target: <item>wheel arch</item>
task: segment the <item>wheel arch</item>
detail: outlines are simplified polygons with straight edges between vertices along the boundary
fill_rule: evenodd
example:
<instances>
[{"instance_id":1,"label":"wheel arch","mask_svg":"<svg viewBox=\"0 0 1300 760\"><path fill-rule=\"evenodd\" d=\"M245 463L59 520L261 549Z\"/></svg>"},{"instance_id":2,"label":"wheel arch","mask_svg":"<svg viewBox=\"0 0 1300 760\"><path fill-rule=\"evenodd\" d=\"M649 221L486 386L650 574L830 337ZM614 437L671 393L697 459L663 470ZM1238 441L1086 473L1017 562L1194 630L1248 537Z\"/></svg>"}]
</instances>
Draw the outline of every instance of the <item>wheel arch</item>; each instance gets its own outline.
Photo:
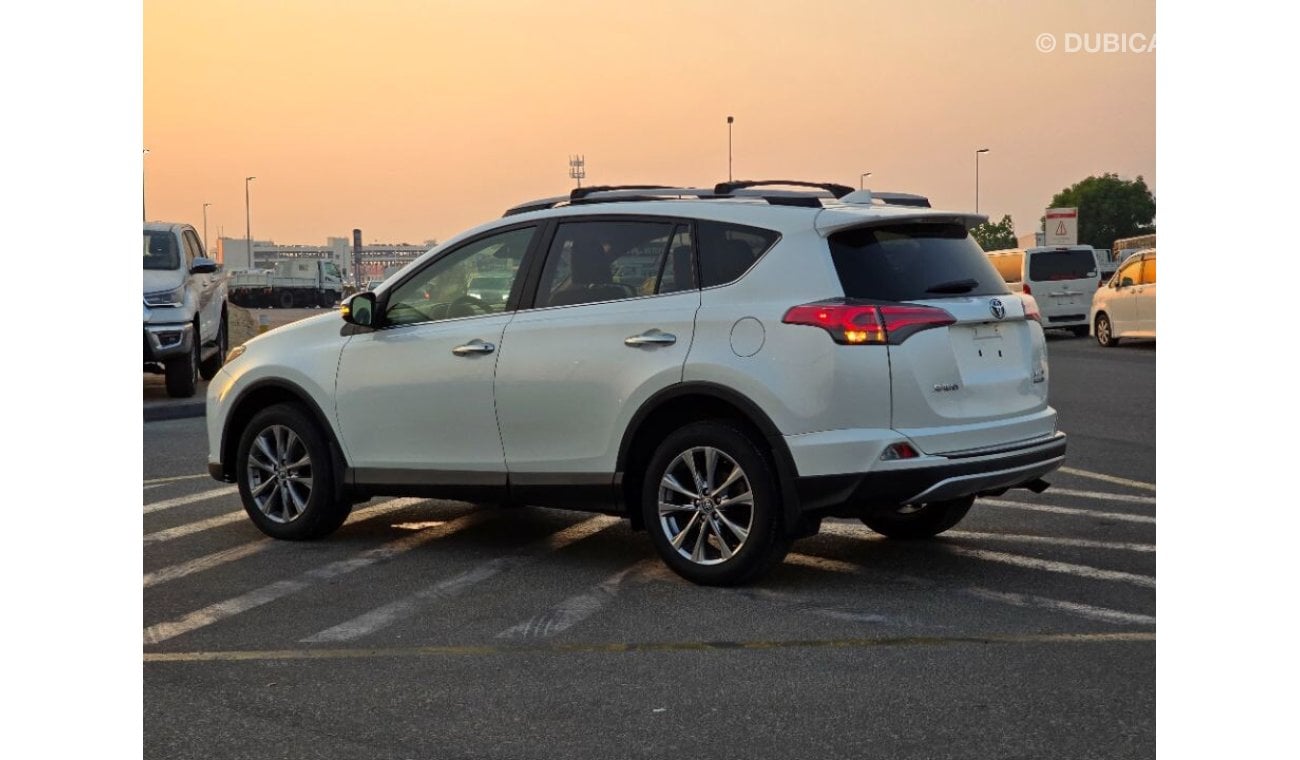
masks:
<instances>
[{"instance_id":1,"label":"wheel arch","mask_svg":"<svg viewBox=\"0 0 1300 760\"><path fill-rule=\"evenodd\" d=\"M753 401L735 390L714 383L694 381L675 384L656 393L646 400L632 416L622 438L616 462L616 481L624 508L635 529L643 528L639 504L644 469L658 444L667 434L687 423L707 419L725 419L735 422L753 437L776 472L782 497L786 531L793 534L806 532L795 487L797 469L785 439L769 416Z\"/></svg>"},{"instance_id":2,"label":"wheel arch","mask_svg":"<svg viewBox=\"0 0 1300 760\"><path fill-rule=\"evenodd\" d=\"M247 423L261 410L280 403L294 403L304 408L324 433L330 449L336 490L342 493L347 464L334 429L326 415L310 394L294 383L280 378L269 378L254 382L240 392L232 404L224 422L220 442L222 479L232 483L235 479L234 463L239 440Z\"/></svg>"}]
</instances>

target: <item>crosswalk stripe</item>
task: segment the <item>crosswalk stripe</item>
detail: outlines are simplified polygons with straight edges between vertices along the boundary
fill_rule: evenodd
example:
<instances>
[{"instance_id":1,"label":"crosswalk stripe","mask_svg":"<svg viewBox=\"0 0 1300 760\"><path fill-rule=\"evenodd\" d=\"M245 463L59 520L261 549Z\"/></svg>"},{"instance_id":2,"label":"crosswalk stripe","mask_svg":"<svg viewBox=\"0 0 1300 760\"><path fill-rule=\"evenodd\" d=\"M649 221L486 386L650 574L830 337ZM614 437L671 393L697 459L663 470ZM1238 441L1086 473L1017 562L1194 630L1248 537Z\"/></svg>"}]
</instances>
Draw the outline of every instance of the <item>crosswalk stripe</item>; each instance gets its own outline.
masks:
<instances>
[{"instance_id":1,"label":"crosswalk stripe","mask_svg":"<svg viewBox=\"0 0 1300 760\"><path fill-rule=\"evenodd\" d=\"M1126 572L1109 570L1083 565L1047 560L1002 552L956 546L951 544L938 544L936 547L947 553L958 556L1045 571L1072 575L1089 579L1122 582L1144 587L1154 588L1157 582L1154 577Z\"/></svg>"},{"instance_id":2,"label":"crosswalk stripe","mask_svg":"<svg viewBox=\"0 0 1300 760\"><path fill-rule=\"evenodd\" d=\"M1085 491L1063 488L1053 486L1044 494L1048 496L1070 496L1107 501L1147 504L1156 504L1157 501L1155 497L1113 493L1107 492Z\"/></svg>"},{"instance_id":3,"label":"crosswalk stripe","mask_svg":"<svg viewBox=\"0 0 1300 760\"><path fill-rule=\"evenodd\" d=\"M212 518L182 525L148 534L143 537L143 543L147 545L171 540L218 527L249 519L246 513L243 509ZM398 510L426 500L412 497L387 500L352 512L348 522L355 522Z\"/></svg>"},{"instance_id":4,"label":"crosswalk stripe","mask_svg":"<svg viewBox=\"0 0 1300 760\"><path fill-rule=\"evenodd\" d=\"M484 520L485 512L473 512L450 521L386 543L350 558L336 561L307 571L292 579L277 581L233 598L218 602L175 619L144 628L144 644L156 644L226 619L308 588L315 584L391 559L422 545L469 527Z\"/></svg>"},{"instance_id":5,"label":"crosswalk stripe","mask_svg":"<svg viewBox=\"0 0 1300 760\"><path fill-rule=\"evenodd\" d=\"M1103 512L1086 509L1063 507L1004 500L1000 499L979 499L976 503L976 507L985 506L1016 509L1062 515L1079 516L1117 521L1156 524L1156 518L1152 516L1109 512Z\"/></svg>"},{"instance_id":6,"label":"crosswalk stripe","mask_svg":"<svg viewBox=\"0 0 1300 760\"><path fill-rule=\"evenodd\" d=\"M143 587L148 588L252 556L271 547L275 542L267 537L199 557L189 561L166 567L143 576Z\"/></svg>"},{"instance_id":7,"label":"crosswalk stripe","mask_svg":"<svg viewBox=\"0 0 1300 760\"><path fill-rule=\"evenodd\" d=\"M1061 467L1058 471L1065 474L1094 479L1115 484L1128 486L1145 490L1156 491L1155 484L1118 477L1102 473L1098 473L1069 467Z\"/></svg>"},{"instance_id":8,"label":"crosswalk stripe","mask_svg":"<svg viewBox=\"0 0 1300 760\"><path fill-rule=\"evenodd\" d=\"M239 489L235 486L228 486L144 505L143 510L144 514L148 514L174 507L216 498L237 493Z\"/></svg>"},{"instance_id":9,"label":"crosswalk stripe","mask_svg":"<svg viewBox=\"0 0 1300 760\"><path fill-rule=\"evenodd\" d=\"M655 560L642 560L620 570L584 592L570 597L544 612L499 633L497 638L549 638L565 631L590 617L604 607L618 594L625 579L642 573L659 563Z\"/></svg>"},{"instance_id":10,"label":"crosswalk stripe","mask_svg":"<svg viewBox=\"0 0 1300 760\"><path fill-rule=\"evenodd\" d=\"M191 475L167 477L157 478L144 480L143 484L147 486L201 478L210 478L210 475L202 474Z\"/></svg>"},{"instance_id":11,"label":"crosswalk stripe","mask_svg":"<svg viewBox=\"0 0 1300 760\"><path fill-rule=\"evenodd\" d=\"M374 633L412 615L435 602L456 597L475 585L504 571L512 569L539 558L548 552L556 551L619 523L618 518L599 515L570 526L526 548L518 554L491 559L450 578L445 579L412 594L376 608L357 617L301 640L307 643L352 641Z\"/></svg>"},{"instance_id":12,"label":"crosswalk stripe","mask_svg":"<svg viewBox=\"0 0 1300 760\"><path fill-rule=\"evenodd\" d=\"M1034 595L1003 592L981 588L964 589L965 594L991 601L1023 607L1044 609L1065 612L1087 618L1118 624L1132 624L1155 625L1157 619L1153 616L1130 613L1073 602L1042 597Z\"/></svg>"}]
</instances>

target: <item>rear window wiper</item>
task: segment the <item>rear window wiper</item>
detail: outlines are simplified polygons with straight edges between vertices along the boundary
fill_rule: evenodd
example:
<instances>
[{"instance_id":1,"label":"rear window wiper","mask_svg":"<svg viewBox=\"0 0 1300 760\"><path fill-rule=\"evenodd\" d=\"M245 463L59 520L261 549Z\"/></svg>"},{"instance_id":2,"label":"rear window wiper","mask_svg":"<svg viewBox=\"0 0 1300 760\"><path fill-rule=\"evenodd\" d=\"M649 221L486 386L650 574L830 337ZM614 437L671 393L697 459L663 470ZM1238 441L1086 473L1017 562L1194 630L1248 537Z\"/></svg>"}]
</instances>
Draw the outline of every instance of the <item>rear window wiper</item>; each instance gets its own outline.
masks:
<instances>
[{"instance_id":1,"label":"rear window wiper","mask_svg":"<svg viewBox=\"0 0 1300 760\"><path fill-rule=\"evenodd\" d=\"M925 293L954 294L967 293L979 286L979 282L975 279L967 278L963 279L940 283L927 288Z\"/></svg>"}]
</instances>

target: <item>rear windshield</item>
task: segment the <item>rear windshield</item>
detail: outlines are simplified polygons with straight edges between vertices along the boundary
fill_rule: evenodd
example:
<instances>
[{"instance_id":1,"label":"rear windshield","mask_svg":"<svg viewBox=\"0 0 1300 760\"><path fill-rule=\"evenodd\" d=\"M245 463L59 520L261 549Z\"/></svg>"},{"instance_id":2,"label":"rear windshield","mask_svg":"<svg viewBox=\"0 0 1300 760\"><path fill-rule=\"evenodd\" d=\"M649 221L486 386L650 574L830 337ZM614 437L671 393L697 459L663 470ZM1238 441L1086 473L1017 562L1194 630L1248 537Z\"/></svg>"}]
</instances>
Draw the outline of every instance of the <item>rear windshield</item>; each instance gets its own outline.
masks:
<instances>
[{"instance_id":1,"label":"rear windshield","mask_svg":"<svg viewBox=\"0 0 1300 760\"><path fill-rule=\"evenodd\" d=\"M829 242L832 258L846 296L850 298L893 301L925 300L956 296L1005 294L1009 292L1006 283L962 224L911 223L851 229L830 235Z\"/></svg>"},{"instance_id":2,"label":"rear windshield","mask_svg":"<svg viewBox=\"0 0 1300 760\"><path fill-rule=\"evenodd\" d=\"M171 232L159 231L143 231L143 269L148 270L174 270L180 268L178 249L175 236Z\"/></svg>"},{"instance_id":3,"label":"rear windshield","mask_svg":"<svg viewBox=\"0 0 1300 760\"><path fill-rule=\"evenodd\" d=\"M1086 279L1097 275L1097 265L1093 253L1088 250L1068 250L1035 252L1029 256L1029 278L1034 281Z\"/></svg>"}]
</instances>

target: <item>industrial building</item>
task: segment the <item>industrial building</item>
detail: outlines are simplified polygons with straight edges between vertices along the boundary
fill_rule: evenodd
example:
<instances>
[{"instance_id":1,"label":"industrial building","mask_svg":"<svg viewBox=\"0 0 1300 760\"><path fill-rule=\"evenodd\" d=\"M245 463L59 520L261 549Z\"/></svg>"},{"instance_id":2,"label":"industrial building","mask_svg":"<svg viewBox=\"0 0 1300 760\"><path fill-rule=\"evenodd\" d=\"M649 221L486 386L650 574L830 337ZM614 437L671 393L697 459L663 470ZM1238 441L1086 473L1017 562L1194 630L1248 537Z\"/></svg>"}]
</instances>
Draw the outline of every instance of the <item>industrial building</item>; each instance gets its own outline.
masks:
<instances>
[{"instance_id":1,"label":"industrial building","mask_svg":"<svg viewBox=\"0 0 1300 760\"><path fill-rule=\"evenodd\" d=\"M272 268L275 261L301 258L322 259L334 262L346 279L364 281L381 278L387 268L408 263L436 245L435 239L418 244L398 243L375 243L361 246L361 269L359 278L353 275L353 244L347 237L329 237L324 245L294 244L278 244L273 241L253 240L251 255L245 238L219 237L216 252L217 260L222 263L225 270L231 272Z\"/></svg>"}]
</instances>

